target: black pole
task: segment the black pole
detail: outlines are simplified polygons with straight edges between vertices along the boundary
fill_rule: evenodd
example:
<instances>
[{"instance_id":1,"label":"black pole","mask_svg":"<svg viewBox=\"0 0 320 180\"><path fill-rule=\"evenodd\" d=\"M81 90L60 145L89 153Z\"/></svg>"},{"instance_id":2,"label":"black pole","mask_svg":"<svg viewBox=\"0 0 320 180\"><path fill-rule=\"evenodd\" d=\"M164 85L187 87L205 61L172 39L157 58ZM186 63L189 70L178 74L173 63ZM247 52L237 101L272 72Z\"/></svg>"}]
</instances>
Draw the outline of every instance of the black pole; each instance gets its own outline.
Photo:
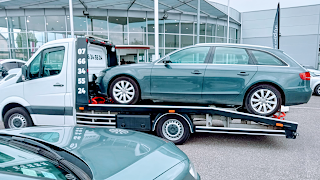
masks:
<instances>
[{"instance_id":1,"label":"black pole","mask_svg":"<svg viewBox=\"0 0 320 180\"><path fill-rule=\"evenodd\" d=\"M278 3L278 49L280 49L280 3Z\"/></svg>"}]
</instances>

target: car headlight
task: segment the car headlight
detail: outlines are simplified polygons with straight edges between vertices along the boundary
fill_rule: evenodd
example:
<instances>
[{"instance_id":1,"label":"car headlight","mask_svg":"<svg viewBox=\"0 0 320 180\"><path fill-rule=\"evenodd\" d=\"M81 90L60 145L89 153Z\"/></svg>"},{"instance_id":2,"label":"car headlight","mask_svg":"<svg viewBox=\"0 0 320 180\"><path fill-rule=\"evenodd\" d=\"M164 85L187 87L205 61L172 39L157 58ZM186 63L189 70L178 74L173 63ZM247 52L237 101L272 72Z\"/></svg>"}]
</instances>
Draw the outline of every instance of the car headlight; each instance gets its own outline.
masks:
<instances>
[{"instance_id":1,"label":"car headlight","mask_svg":"<svg viewBox=\"0 0 320 180\"><path fill-rule=\"evenodd\" d=\"M190 160L189 163L190 161L189 168L189 172L196 180L198 176L197 173L197 172L192 162Z\"/></svg>"},{"instance_id":2,"label":"car headlight","mask_svg":"<svg viewBox=\"0 0 320 180\"><path fill-rule=\"evenodd\" d=\"M106 76L105 75L106 73L102 71L100 71L99 76L100 77Z\"/></svg>"}]
</instances>

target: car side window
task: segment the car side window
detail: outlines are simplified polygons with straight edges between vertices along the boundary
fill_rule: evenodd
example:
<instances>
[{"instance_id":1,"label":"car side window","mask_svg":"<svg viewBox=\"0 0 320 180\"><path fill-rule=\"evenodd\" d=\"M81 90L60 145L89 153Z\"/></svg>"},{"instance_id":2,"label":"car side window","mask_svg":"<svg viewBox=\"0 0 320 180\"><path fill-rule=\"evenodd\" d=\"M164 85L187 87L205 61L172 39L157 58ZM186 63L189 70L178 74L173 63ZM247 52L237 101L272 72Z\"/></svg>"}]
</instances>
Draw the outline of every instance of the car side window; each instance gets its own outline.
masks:
<instances>
[{"instance_id":1,"label":"car side window","mask_svg":"<svg viewBox=\"0 0 320 180\"><path fill-rule=\"evenodd\" d=\"M18 63L16 62L9 62L5 63L2 65L7 71L11 69L18 68Z\"/></svg>"},{"instance_id":2,"label":"car side window","mask_svg":"<svg viewBox=\"0 0 320 180\"><path fill-rule=\"evenodd\" d=\"M194 64L198 64L205 63L205 60L209 51L210 47L193 47L185 49L184 49L172 54L171 55L166 57L164 61L171 63L181 63Z\"/></svg>"},{"instance_id":3,"label":"car side window","mask_svg":"<svg viewBox=\"0 0 320 180\"><path fill-rule=\"evenodd\" d=\"M24 63L19 62L18 64L18 68L20 68L24 65L26 64Z\"/></svg>"},{"instance_id":4,"label":"car side window","mask_svg":"<svg viewBox=\"0 0 320 180\"><path fill-rule=\"evenodd\" d=\"M29 77L30 79L34 79L39 78L40 66L41 57L41 53L39 53L33 60L30 64L29 67Z\"/></svg>"},{"instance_id":5,"label":"car side window","mask_svg":"<svg viewBox=\"0 0 320 180\"><path fill-rule=\"evenodd\" d=\"M272 55L268 53L259 51L251 50L251 52L254 57L256 61L257 65L262 65L279 66L285 66L287 65L280 60Z\"/></svg>"},{"instance_id":6,"label":"car side window","mask_svg":"<svg viewBox=\"0 0 320 180\"><path fill-rule=\"evenodd\" d=\"M238 48L222 47L216 47L214 53L214 55L212 63L215 64L239 64L246 65L250 64L250 59L248 54L245 49Z\"/></svg>"},{"instance_id":7,"label":"car side window","mask_svg":"<svg viewBox=\"0 0 320 180\"><path fill-rule=\"evenodd\" d=\"M59 48L51 51L45 51L43 63L43 77L45 77L59 74L61 71L63 64L64 56L65 52L64 48Z\"/></svg>"}]
</instances>

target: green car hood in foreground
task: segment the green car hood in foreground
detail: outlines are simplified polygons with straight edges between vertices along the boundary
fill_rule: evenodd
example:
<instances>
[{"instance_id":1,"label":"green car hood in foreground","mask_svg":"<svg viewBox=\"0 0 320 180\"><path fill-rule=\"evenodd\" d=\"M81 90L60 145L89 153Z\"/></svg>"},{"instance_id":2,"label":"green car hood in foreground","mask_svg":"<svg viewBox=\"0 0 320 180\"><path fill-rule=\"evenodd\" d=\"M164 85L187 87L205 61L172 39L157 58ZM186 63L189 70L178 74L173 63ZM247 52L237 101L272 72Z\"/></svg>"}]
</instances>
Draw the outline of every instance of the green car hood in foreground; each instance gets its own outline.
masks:
<instances>
[{"instance_id":1,"label":"green car hood in foreground","mask_svg":"<svg viewBox=\"0 0 320 180\"><path fill-rule=\"evenodd\" d=\"M61 148L75 155L86 163L90 168L94 179L167 179L163 176L171 177L174 174L176 179L187 179L191 178L189 171L189 161L187 156L178 148L172 142L168 143L161 139L147 134L128 130L120 129L97 127L88 127L77 126L73 127L37 127L12 130L1 130L0 134L7 134L28 137L40 141L44 141L48 143ZM168 170L176 168L175 173L168 175Z\"/></svg>"}]
</instances>

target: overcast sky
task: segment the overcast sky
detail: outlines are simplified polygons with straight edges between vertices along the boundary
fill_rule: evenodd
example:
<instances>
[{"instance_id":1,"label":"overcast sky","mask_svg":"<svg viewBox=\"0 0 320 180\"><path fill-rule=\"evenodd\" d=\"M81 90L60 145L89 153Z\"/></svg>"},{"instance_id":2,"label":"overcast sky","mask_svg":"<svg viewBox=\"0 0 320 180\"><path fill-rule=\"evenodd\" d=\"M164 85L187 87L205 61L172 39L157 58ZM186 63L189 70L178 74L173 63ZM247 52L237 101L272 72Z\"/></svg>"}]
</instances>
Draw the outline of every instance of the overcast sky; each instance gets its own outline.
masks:
<instances>
[{"instance_id":1,"label":"overcast sky","mask_svg":"<svg viewBox=\"0 0 320 180\"><path fill-rule=\"evenodd\" d=\"M230 7L231 7L241 12L253 11L271 9L276 9L278 2L280 2L280 6L281 8L290 7L302 6L309 5L320 4L320 0L230 0ZM228 0L208 0L215 2L226 5L228 4Z\"/></svg>"}]
</instances>

